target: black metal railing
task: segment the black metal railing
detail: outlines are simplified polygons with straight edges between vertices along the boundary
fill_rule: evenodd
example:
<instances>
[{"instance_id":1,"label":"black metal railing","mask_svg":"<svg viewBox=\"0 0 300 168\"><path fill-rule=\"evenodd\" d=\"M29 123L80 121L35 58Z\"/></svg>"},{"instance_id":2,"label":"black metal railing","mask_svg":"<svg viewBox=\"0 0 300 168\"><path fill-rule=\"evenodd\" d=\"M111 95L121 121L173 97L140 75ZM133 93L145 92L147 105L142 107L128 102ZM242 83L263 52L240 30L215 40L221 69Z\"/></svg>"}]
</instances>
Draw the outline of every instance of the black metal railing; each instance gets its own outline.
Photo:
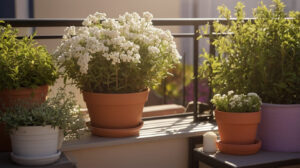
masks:
<instances>
[{"instance_id":1,"label":"black metal railing","mask_svg":"<svg viewBox=\"0 0 300 168\"><path fill-rule=\"evenodd\" d=\"M213 25L212 27L213 22L218 20L221 23L226 23L226 19L214 18L161 18L157 19L153 19L153 24L157 26L192 26L194 31L187 33L172 33L175 38L193 38L193 78L194 76L193 82L194 88L193 92L194 96L193 101L193 112L188 112L183 114L171 115L173 116L153 117L154 118L159 118L174 117L192 115L194 116L194 121L197 122L202 119L202 115L198 105L198 75L199 59L198 61L199 55L199 42L197 39L199 35L198 29L201 26L207 25L210 26L210 32L213 32ZM4 25L5 24L9 24L15 27L30 27L34 28L39 27L57 27L78 26L82 26L83 19L0 19L5 21ZM38 39L61 39L63 35L37 35L33 38ZM185 72L183 72L183 99L182 103L185 107ZM210 54L215 54L215 48L210 44ZM212 40L208 34L203 37L209 37L211 42ZM164 102L166 102L166 96L164 96ZM185 65L185 58L184 56L183 61ZM212 92L210 91L210 97ZM207 118L207 116L204 117Z\"/></svg>"}]
</instances>

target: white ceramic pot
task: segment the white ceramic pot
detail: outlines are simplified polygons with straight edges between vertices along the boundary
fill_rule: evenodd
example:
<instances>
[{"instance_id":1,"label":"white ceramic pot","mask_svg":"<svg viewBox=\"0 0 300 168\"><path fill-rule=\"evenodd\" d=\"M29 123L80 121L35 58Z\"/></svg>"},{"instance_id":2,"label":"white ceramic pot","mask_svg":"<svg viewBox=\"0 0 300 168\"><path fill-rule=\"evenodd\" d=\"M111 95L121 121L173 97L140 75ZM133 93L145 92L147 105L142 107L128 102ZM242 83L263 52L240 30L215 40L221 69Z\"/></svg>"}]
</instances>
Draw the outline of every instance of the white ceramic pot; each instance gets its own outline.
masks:
<instances>
[{"instance_id":1,"label":"white ceramic pot","mask_svg":"<svg viewBox=\"0 0 300 168\"><path fill-rule=\"evenodd\" d=\"M59 131L58 144L58 148L56 149L60 150L62 146L64 139L64 132L61 128Z\"/></svg>"},{"instance_id":2,"label":"white ceramic pot","mask_svg":"<svg viewBox=\"0 0 300 168\"><path fill-rule=\"evenodd\" d=\"M25 127L20 127L16 130L13 130L10 135L11 139L12 147L12 152L11 156L13 161L23 165L42 165L49 164L55 162L59 158L60 152L58 151L59 139L59 128L53 128L50 126L27 126Z\"/></svg>"}]
</instances>

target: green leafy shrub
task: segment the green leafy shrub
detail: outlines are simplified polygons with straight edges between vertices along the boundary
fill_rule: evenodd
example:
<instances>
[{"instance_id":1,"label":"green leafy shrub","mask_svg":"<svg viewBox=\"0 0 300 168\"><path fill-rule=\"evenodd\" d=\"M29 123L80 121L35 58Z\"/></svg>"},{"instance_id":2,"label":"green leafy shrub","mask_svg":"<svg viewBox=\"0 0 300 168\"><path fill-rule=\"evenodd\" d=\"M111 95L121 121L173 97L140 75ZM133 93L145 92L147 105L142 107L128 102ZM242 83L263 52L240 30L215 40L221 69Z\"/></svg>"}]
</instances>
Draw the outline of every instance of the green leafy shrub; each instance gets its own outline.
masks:
<instances>
[{"instance_id":1,"label":"green leafy shrub","mask_svg":"<svg viewBox=\"0 0 300 168\"><path fill-rule=\"evenodd\" d=\"M247 95L243 94L237 95L239 94L234 94L234 92L233 91L229 91L227 94L219 95L221 94L216 94L211 101L216 107L217 110L225 112L256 112L260 111L260 108L262 103L260 97L255 93L248 93Z\"/></svg>"},{"instance_id":2,"label":"green leafy shrub","mask_svg":"<svg viewBox=\"0 0 300 168\"><path fill-rule=\"evenodd\" d=\"M105 13L98 13L88 16L83 23L84 26L79 28L71 27L67 28L61 44L55 53L59 60L62 69L65 73L65 78L71 79L74 84L83 91L102 93L128 93L141 91L159 84L162 79L167 77L169 69L173 68L174 64L179 62L180 56L176 48L175 42L170 32L157 28L152 25L152 14L145 12L144 17L140 17L137 13L126 13L117 19L107 18Z\"/></svg>"},{"instance_id":3,"label":"green leafy shrub","mask_svg":"<svg viewBox=\"0 0 300 168\"><path fill-rule=\"evenodd\" d=\"M17 129L21 126L43 126L50 125L53 127L58 127L64 131L64 135L71 139L72 138L78 138L80 134L79 131L85 128L85 122L82 114L79 108L76 103L74 94L72 92L65 94L63 88L60 88L57 93L56 97L49 98L43 103L41 105L30 108L26 108L26 105L21 104L27 102L19 102L16 106L5 109L5 113L0 113L0 119L10 131L12 129Z\"/></svg>"},{"instance_id":4,"label":"green leafy shrub","mask_svg":"<svg viewBox=\"0 0 300 168\"><path fill-rule=\"evenodd\" d=\"M31 88L48 84L53 84L58 77L57 70L54 64L52 56L48 53L45 47L38 45L36 41L33 40L33 36L27 37L22 38L24 39L17 39L18 30L14 29L9 25L4 26L0 26L0 91L6 89L15 89L23 87L27 88ZM3 25L5 23L0 21Z\"/></svg>"},{"instance_id":5,"label":"green leafy shrub","mask_svg":"<svg viewBox=\"0 0 300 168\"><path fill-rule=\"evenodd\" d=\"M216 47L217 55L213 56L205 52L202 56L206 58L200 70L201 76L209 79L209 82L215 93L226 93L231 90L233 90L240 94L243 93L254 92L259 94L263 101L267 103L288 104L300 103L300 23L300 12L290 12L288 15L284 13L284 4L278 0L274 0L272 6L268 9L262 2L253 12L255 21L244 21L245 15L243 10L244 6L241 2L238 2L235 8L235 12L236 20L230 20L231 16L230 10L223 6L218 8L221 16L226 18L227 24L222 24L217 21L213 25L215 32L221 35L214 39L212 44Z\"/></svg>"}]
</instances>

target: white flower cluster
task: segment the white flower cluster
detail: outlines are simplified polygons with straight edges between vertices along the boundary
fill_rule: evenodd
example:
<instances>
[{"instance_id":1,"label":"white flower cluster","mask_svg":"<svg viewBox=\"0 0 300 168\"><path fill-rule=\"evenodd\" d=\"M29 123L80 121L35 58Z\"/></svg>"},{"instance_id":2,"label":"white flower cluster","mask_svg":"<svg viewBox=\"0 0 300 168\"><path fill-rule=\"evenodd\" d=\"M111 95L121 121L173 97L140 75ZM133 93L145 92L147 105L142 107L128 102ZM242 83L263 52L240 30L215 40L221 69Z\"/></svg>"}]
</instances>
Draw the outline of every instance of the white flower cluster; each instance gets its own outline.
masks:
<instances>
[{"instance_id":1,"label":"white flower cluster","mask_svg":"<svg viewBox=\"0 0 300 168\"><path fill-rule=\"evenodd\" d=\"M260 97L255 93L248 93L247 95L243 94L234 94L234 91L229 91L227 95L226 94L220 95L221 94L216 94L211 101L212 103L216 105L217 109L222 109L222 111L233 112L251 112L259 110L262 103Z\"/></svg>"},{"instance_id":2,"label":"white flower cluster","mask_svg":"<svg viewBox=\"0 0 300 168\"><path fill-rule=\"evenodd\" d=\"M59 56L59 61L64 61L73 57L78 58L78 64L80 67L80 72L86 74L88 70L88 64L92 57L96 55L100 55L106 58L106 60L111 61L112 66L123 62L140 63L140 60L143 54L149 54L154 57L160 56L160 54L170 54L174 60L178 60L180 56L176 48L176 45L170 31L165 31L153 26L151 21L153 17L151 13L145 12L141 18L137 13L126 13L117 19L106 18L106 14L97 12L93 15L88 16L83 22L84 27L76 28L71 26L71 27L66 28L62 43L57 49L55 53ZM140 46L147 46L148 49L148 53L140 53Z\"/></svg>"}]
</instances>

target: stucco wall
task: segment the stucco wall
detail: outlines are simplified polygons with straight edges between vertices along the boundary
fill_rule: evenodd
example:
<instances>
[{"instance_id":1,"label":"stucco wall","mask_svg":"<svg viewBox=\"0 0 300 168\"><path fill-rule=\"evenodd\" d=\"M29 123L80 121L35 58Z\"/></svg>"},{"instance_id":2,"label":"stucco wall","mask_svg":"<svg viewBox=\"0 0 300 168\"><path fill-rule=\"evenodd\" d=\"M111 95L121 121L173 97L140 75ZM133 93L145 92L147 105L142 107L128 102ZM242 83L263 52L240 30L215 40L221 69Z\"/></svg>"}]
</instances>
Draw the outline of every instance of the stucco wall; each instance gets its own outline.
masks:
<instances>
[{"instance_id":1,"label":"stucco wall","mask_svg":"<svg viewBox=\"0 0 300 168\"><path fill-rule=\"evenodd\" d=\"M174 139L160 140L148 142L142 142L130 144L104 147L94 148L88 148L83 150L79 150L69 151L65 152L66 156L71 160L77 163L77 168L188 168L188 142L187 138L178 138ZM199 168L212 168L205 164L200 162L199 164ZM300 168L300 165L296 165L292 166L284 166L280 168Z\"/></svg>"},{"instance_id":2,"label":"stucco wall","mask_svg":"<svg viewBox=\"0 0 300 168\"><path fill-rule=\"evenodd\" d=\"M125 145L114 146L108 147L95 148L73 151L65 152L66 156L77 162L78 168L97 168L101 167L106 168L188 168L188 143L186 138L180 138L176 139L163 140L148 142L143 142Z\"/></svg>"}]
</instances>

